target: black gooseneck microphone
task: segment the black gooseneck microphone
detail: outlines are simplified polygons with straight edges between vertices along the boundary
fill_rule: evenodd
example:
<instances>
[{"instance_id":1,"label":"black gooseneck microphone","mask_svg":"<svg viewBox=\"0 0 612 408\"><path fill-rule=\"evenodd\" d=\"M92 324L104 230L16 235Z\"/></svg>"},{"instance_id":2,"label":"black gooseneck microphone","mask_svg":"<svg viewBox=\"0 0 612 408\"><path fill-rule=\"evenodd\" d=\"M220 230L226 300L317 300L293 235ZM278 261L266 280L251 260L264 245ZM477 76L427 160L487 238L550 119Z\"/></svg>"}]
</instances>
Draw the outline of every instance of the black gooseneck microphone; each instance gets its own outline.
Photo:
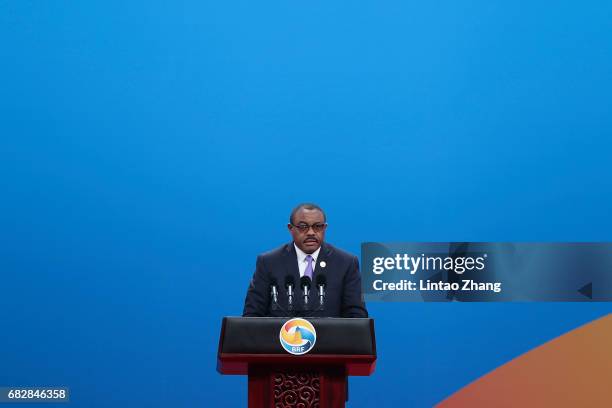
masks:
<instances>
[{"instance_id":1,"label":"black gooseneck microphone","mask_svg":"<svg viewBox=\"0 0 612 408\"><path fill-rule=\"evenodd\" d=\"M272 307L271 305L272 310L278 310L279 307L278 302L278 287L276 279L272 279L271 282L270 286L272 301Z\"/></svg>"},{"instance_id":2,"label":"black gooseneck microphone","mask_svg":"<svg viewBox=\"0 0 612 408\"><path fill-rule=\"evenodd\" d=\"M325 293L326 281L326 276L321 274L316 276L316 286L318 291L319 301L319 310L324 310Z\"/></svg>"},{"instance_id":3,"label":"black gooseneck microphone","mask_svg":"<svg viewBox=\"0 0 612 408\"><path fill-rule=\"evenodd\" d=\"M293 310L293 300L294 292L295 280L293 276L289 275L287 275L285 279L285 288L287 289L288 303L288 310L291 311Z\"/></svg>"},{"instance_id":4,"label":"black gooseneck microphone","mask_svg":"<svg viewBox=\"0 0 612 408\"><path fill-rule=\"evenodd\" d=\"M308 310L309 296L309 294L311 286L311 278L307 276L303 276L300 280L300 285L302 289L303 296L304 302L304 310Z\"/></svg>"}]
</instances>

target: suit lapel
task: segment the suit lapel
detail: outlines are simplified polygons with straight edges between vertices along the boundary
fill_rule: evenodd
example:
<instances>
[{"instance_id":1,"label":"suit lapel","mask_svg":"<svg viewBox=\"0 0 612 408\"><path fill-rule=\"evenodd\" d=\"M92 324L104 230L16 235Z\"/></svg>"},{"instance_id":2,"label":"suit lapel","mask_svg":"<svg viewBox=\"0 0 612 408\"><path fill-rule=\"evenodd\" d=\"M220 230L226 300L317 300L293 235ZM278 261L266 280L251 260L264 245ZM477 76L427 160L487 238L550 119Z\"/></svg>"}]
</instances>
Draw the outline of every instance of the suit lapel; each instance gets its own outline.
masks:
<instances>
[{"instance_id":1,"label":"suit lapel","mask_svg":"<svg viewBox=\"0 0 612 408\"><path fill-rule=\"evenodd\" d=\"M321 249L317 258L316 266L314 272L313 280L316 282L316 276L319 274L328 274L326 273L329 269L329 260L332 250L327 244L323 243Z\"/></svg>"},{"instance_id":2,"label":"suit lapel","mask_svg":"<svg viewBox=\"0 0 612 408\"><path fill-rule=\"evenodd\" d=\"M284 261L285 265L286 275L292 276L295 280L295 286L298 287L300 280L300 276L297 261L297 255L293 241L287 245L285 252L285 259ZM285 283L283 280L282 284L284 285Z\"/></svg>"}]
</instances>

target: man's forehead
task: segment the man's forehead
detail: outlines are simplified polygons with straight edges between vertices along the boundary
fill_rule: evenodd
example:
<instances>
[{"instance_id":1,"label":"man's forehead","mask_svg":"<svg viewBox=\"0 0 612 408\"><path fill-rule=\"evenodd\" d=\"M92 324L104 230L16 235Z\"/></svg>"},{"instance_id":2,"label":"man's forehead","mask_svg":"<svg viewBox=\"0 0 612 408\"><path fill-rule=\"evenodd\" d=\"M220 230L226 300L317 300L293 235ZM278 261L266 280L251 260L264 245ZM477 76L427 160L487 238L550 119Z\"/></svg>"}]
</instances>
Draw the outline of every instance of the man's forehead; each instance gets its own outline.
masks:
<instances>
[{"instance_id":1,"label":"man's forehead","mask_svg":"<svg viewBox=\"0 0 612 408\"><path fill-rule=\"evenodd\" d=\"M323 222L324 218L322 212L316 209L304 209L304 208L297 211L295 215L295 222Z\"/></svg>"}]
</instances>

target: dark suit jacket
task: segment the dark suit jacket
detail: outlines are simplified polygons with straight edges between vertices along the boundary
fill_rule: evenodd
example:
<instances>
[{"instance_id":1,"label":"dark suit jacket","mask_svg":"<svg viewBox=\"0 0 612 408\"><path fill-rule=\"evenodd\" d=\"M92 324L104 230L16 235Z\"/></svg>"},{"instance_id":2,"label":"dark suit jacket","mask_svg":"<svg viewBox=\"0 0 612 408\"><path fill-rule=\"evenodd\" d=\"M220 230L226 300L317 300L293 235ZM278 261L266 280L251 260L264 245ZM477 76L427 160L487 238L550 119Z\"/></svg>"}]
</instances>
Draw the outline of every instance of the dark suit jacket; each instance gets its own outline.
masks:
<instances>
[{"instance_id":1,"label":"dark suit jacket","mask_svg":"<svg viewBox=\"0 0 612 408\"><path fill-rule=\"evenodd\" d=\"M308 311L304 309L296 251L293 241L269 252L259 255L256 262L256 269L249 286L244 305L243 316L288 316L347 317L369 317L362 299L361 293L361 280L358 261L357 257L326 243L322 244L314 271L313 282ZM326 278L326 293L324 310L314 311L318 305L318 298L315 284L318 274L324 274ZM287 275L293 276L295 283L293 306L293 312L283 312L289 307L285 285ZM273 310L270 292L270 285L275 279L278 285L278 302L283 309ZM320 266L323 261L327 264L324 268Z\"/></svg>"}]
</instances>

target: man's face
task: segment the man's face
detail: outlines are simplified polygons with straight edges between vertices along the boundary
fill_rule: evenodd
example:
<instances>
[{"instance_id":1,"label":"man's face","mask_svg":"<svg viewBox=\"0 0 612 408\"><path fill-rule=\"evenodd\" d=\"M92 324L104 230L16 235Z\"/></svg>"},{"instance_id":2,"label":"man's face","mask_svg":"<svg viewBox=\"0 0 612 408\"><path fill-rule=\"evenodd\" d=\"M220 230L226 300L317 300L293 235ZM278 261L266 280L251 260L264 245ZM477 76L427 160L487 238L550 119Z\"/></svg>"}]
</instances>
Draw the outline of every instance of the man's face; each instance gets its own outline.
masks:
<instances>
[{"instance_id":1,"label":"man's face","mask_svg":"<svg viewBox=\"0 0 612 408\"><path fill-rule=\"evenodd\" d=\"M296 212L293 218L292 224L288 224L289 230L297 247L307 254L311 254L317 250L320 247L324 240L326 224L322 212L313 208L312 210L302 208ZM299 227L303 227L301 231ZM310 226L309 229L305 227Z\"/></svg>"}]
</instances>

